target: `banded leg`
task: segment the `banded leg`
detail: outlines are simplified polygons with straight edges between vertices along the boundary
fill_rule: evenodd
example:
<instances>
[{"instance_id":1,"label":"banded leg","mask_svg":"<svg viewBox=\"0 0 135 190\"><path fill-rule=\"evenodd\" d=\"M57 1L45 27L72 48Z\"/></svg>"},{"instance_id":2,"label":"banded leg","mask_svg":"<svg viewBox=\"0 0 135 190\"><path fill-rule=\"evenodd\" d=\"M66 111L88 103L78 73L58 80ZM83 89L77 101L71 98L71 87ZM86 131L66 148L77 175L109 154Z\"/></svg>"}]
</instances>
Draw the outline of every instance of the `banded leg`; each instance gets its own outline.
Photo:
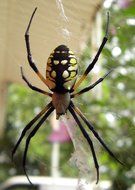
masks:
<instances>
[{"instance_id":1,"label":"banded leg","mask_svg":"<svg viewBox=\"0 0 135 190\"><path fill-rule=\"evenodd\" d=\"M35 122L52 106L52 103L50 102L36 117L29 122L23 130L20 137L19 138L17 142L12 151L12 161L13 159L14 155L23 138L28 130L32 127Z\"/></svg>"},{"instance_id":2,"label":"banded leg","mask_svg":"<svg viewBox=\"0 0 135 190\"><path fill-rule=\"evenodd\" d=\"M80 129L83 135L86 139L88 143L90 146L90 147L92 154L96 170L97 174L97 178L96 185L98 183L99 179L99 167L98 162L96 156L96 155L92 141L89 136L85 129L83 127L76 114L73 107L71 106L69 106L69 110L74 118Z\"/></svg>"},{"instance_id":3,"label":"banded leg","mask_svg":"<svg viewBox=\"0 0 135 190\"><path fill-rule=\"evenodd\" d=\"M23 72L23 68L21 67L20 66L21 71L21 75L23 80L26 82L30 89L31 88L33 90L48 96L52 97L52 94L48 92L44 91L43 90L36 87L29 83L29 82L25 76Z\"/></svg>"},{"instance_id":4,"label":"banded leg","mask_svg":"<svg viewBox=\"0 0 135 190\"><path fill-rule=\"evenodd\" d=\"M47 111L40 121L39 122L32 131L29 135L26 140L26 142L23 158L23 166L24 172L27 178L31 185L32 183L30 180L26 171L26 166L25 168L26 164L26 158L29 145L31 139L36 133L45 120L47 119L50 114L50 113L55 109L51 106Z\"/></svg>"},{"instance_id":5,"label":"banded leg","mask_svg":"<svg viewBox=\"0 0 135 190\"><path fill-rule=\"evenodd\" d=\"M35 64L34 60L33 60L30 48L29 33L29 31L33 17L37 9L36 7L31 17L27 28L25 34L25 38L27 53L27 55L30 66L38 76L43 82L43 83L47 85L46 80L43 76L39 71Z\"/></svg>"},{"instance_id":6,"label":"banded leg","mask_svg":"<svg viewBox=\"0 0 135 190\"><path fill-rule=\"evenodd\" d=\"M82 119L88 127L92 132L96 138L97 138L100 143L109 154L111 157L112 157L118 162L123 165L124 165L113 153L107 146L96 131L95 130L93 126L82 113L79 109L80 108L75 107L73 103L71 103L71 106L75 111Z\"/></svg>"},{"instance_id":7,"label":"banded leg","mask_svg":"<svg viewBox=\"0 0 135 190\"><path fill-rule=\"evenodd\" d=\"M112 71L111 69L109 72L105 74L102 78L99 78L96 82L91 85L90 85L87 87L78 92L71 95L71 98L75 98L73 97L78 96L86 92L87 92L92 89L98 84L102 82Z\"/></svg>"},{"instance_id":8,"label":"banded leg","mask_svg":"<svg viewBox=\"0 0 135 190\"><path fill-rule=\"evenodd\" d=\"M96 63L97 62L100 55L108 39L108 33L109 19L109 12L107 12L107 18L106 31L105 35L100 46L96 55L95 56L95 57L92 62L87 68L81 78L77 81L73 87L73 90L77 90L75 89L79 87L82 82L93 68Z\"/></svg>"}]
</instances>

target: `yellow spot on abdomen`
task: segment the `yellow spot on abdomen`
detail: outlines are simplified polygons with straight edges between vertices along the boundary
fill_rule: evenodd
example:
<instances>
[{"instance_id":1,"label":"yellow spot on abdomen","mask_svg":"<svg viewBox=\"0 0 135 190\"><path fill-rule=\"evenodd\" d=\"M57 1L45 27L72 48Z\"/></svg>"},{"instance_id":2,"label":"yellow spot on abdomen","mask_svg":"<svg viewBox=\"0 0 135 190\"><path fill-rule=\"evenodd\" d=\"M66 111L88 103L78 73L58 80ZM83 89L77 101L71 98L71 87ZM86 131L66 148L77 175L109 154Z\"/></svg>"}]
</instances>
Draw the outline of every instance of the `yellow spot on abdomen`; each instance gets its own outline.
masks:
<instances>
[{"instance_id":1,"label":"yellow spot on abdomen","mask_svg":"<svg viewBox=\"0 0 135 190\"><path fill-rule=\"evenodd\" d=\"M65 51L61 51L61 53L68 53Z\"/></svg>"},{"instance_id":2,"label":"yellow spot on abdomen","mask_svg":"<svg viewBox=\"0 0 135 190\"><path fill-rule=\"evenodd\" d=\"M56 78L56 71L52 71L51 74L52 77L55 78Z\"/></svg>"},{"instance_id":3,"label":"yellow spot on abdomen","mask_svg":"<svg viewBox=\"0 0 135 190\"><path fill-rule=\"evenodd\" d=\"M75 71L71 71L70 77L72 78L76 76L76 72Z\"/></svg>"},{"instance_id":4,"label":"yellow spot on abdomen","mask_svg":"<svg viewBox=\"0 0 135 190\"><path fill-rule=\"evenodd\" d=\"M69 76L69 72L66 70L65 70L62 75L63 78L67 78Z\"/></svg>"},{"instance_id":5,"label":"yellow spot on abdomen","mask_svg":"<svg viewBox=\"0 0 135 190\"><path fill-rule=\"evenodd\" d=\"M52 62L50 58L49 57L47 63L51 64L50 63Z\"/></svg>"},{"instance_id":6,"label":"yellow spot on abdomen","mask_svg":"<svg viewBox=\"0 0 135 190\"><path fill-rule=\"evenodd\" d=\"M64 65L69 61L65 60L62 60L61 63L63 65Z\"/></svg>"},{"instance_id":7,"label":"yellow spot on abdomen","mask_svg":"<svg viewBox=\"0 0 135 190\"><path fill-rule=\"evenodd\" d=\"M66 82L63 84L64 88L70 90L71 88L71 82L69 81L67 82Z\"/></svg>"},{"instance_id":8,"label":"yellow spot on abdomen","mask_svg":"<svg viewBox=\"0 0 135 190\"><path fill-rule=\"evenodd\" d=\"M51 71L53 69L49 66L47 66L47 71Z\"/></svg>"},{"instance_id":9,"label":"yellow spot on abdomen","mask_svg":"<svg viewBox=\"0 0 135 190\"><path fill-rule=\"evenodd\" d=\"M74 58L71 58L70 61L71 64L76 64L77 62L78 61Z\"/></svg>"},{"instance_id":10,"label":"yellow spot on abdomen","mask_svg":"<svg viewBox=\"0 0 135 190\"><path fill-rule=\"evenodd\" d=\"M56 65L60 64L59 63L59 60L55 60L52 62Z\"/></svg>"},{"instance_id":11,"label":"yellow spot on abdomen","mask_svg":"<svg viewBox=\"0 0 135 190\"><path fill-rule=\"evenodd\" d=\"M78 65L76 63L76 65L68 67L69 72L70 71L77 70L78 69Z\"/></svg>"},{"instance_id":12,"label":"yellow spot on abdomen","mask_svg":"<svg viewBox=\"0 0 135 190\"><path fill-rule=\"evenodd\" d=\"M70 50L69 49L69 54L73 54L71 55L75 54Z\"/></svg>"}]
</instances>

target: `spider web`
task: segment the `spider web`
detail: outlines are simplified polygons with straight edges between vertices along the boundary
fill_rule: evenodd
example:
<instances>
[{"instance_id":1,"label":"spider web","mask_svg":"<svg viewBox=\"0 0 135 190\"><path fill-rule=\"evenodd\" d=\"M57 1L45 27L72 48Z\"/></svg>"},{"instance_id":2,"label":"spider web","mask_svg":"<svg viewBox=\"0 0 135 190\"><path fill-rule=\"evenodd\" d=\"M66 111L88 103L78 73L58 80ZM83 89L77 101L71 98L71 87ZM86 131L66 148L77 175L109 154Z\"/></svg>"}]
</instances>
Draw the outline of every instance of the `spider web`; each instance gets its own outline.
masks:
<instances>
[{"instance_id":1,"label":"spider web","mask_svg":"<svg viewBox=\"0 0 135 190\"><path fill-rule=\"evenodd\" d=\"M71 120L70 122L69 119L67 123L67 118L63 117L62 118L66 126L72 141L74 146L75 151L74 152L71 157L69 161L71 165L73 165L77 167L79 171L78 189L82 189L83 185L81 180L82 176L88 180L90 177L90 167L88 159L90 155L89 154L89 148L87 143L80 131L76 126L74 122L74 125ZM56 0L57 6L60 12L60 16L63 22L62 21L61 29L62 33L65 37L65 39L69 40L71 36L71 34L67 28L67 23L68 25L69 20L65 13L64 6L63 8L62 0Z\"/></svg>"},{"instance_id":2,"label":"spider web","mask_svg":"<svg viewBox=\"0 0 135 190\"><path fill-rule=\"evenodd\" d=\"M58 32L61 32L62 36L63 37L66 44L67 44L71 37L71 33L68 28L69 19L68 18L65 13L64 7L62 1L63 0L56 0L56 4L59 11L59 15L60 19L59 18L60 22L60 27L59 25L60 31Z\"/></svg>"},{"instance_id":3,"label":"spider web","mask_svg":"<svg viewBox=\"0 0 135 190\"><path fill-rule=\"evenodd\" d=\"M90 158L90 152L89 148L78 127L74 125L67 125L67 128L68 130L74 145L75 150L71 157L70 162L71 165L75 165L78 168L79 172L78 189L84 189L85 185L87 185L87 181L90 181L91 175L90 177L90 172L94 170L93 169L90 165L89 161L85 158ZM69 21L68 17L65 15L65 11L63 7L62 0L56 0L58 9L59 9L60 23L58 30L60 30L61 33L63 38L66 42L67 41L71 40L71 34L68 29L68 25ZM109 121L114 118L116 118L116 120L119 120L122 116L122 114L120 113L115 114L113 111L111 114L107 115ZM135 133L134 129L132 126L128 126L129 128L130 134L126 134L127 138L129 135L129 139L131 136L131 131L133 136ZM131 151L130 158L132 161L134 158L134 156L132 152ZM115 140L110 138L110 144L114 142L114 141ZM106 66L106 67L108 70L112 68L112 66ZM10 58L14 59L15 55L14 57L11 53L10 55ZM38 158L36 159L44 164L45 163L41 161L40 158ZM113 74L109 76L113 81ZM81 180L82 177L87 179L86 180L86 181ZM117 68L117 71L112 72L114 73L119 72L121 73ZM113 86L114 90L115 90L118 88L115 86ZM119 148L121 148L122 144L119 144ZM111 15L113 21L114 18L113 15ZM108 60L108 58L106 55L106 60ZM122 130L126 127L124 125ZM119 143L121 143L121 139L120 138ZM64 119L64 120L66 124L66 119ZM127 175L131 175L130 173L128 174L127 172ZM121 88L121 86L117 86L120 88ZM16 62L16 60L12 61L15 62ZM123 140L124 142L124 138L123 136ZM2 44L3 46L5 45L3 44ZM116 96L115 93L114 96ZM104 111L103 111L104 113L106 112ZM109 123L108 127L110 125ZM126 153L129 154L129 152ZM46 164L45 167L47 167ZM93 162L92 165L93 167Z\"/></svg>"},{"instance_id":4,"label":"spider web","mask_svg":"<svg viewBox=\"0 0 135 190\"><path fill-rule=\"evenodd\" d=\"M69 161L69 164L78 168L79 172L78 186L77 188L78 190L87 188L89 182L93 180L90 179L92 178L91 173L90 159L91 153L89 147L89 146L86 140L83 136L81 132L75 122L72 121L74 120L69 119L64 116L62 118L63 123L64 122L69 134L74 146L74 152L73 152Z\"/></svg>"},{"instance_id":5,"label":"spider web","mask_svg":"<svg viewBox=\"0 0 135 190\"><path fill-rule=\"evenodd\" d=\"M87 188L88 182L90 179L90 173L91 173L90 169L90 165L89 161L90 153L88 144L78 128L77 128L75 123L73 124L71 120L69 121L65 116L61 119L65 124L66 126L72 141L74 146L75 151L73 152L71 157L69 161L70 165L75 166L78 168L79 172L79 176L77 190L82 190ZM58 8L61 21L61 25L60 28L63 36L65 40L65 42L67 42L69 41L71 37L71 33L68 29L68 25L69 21L68 17L66 16L62 1L63 0L56 0L56 3ZM82 177L84 178L82 181Z\"/></svg>"}]
</instances>

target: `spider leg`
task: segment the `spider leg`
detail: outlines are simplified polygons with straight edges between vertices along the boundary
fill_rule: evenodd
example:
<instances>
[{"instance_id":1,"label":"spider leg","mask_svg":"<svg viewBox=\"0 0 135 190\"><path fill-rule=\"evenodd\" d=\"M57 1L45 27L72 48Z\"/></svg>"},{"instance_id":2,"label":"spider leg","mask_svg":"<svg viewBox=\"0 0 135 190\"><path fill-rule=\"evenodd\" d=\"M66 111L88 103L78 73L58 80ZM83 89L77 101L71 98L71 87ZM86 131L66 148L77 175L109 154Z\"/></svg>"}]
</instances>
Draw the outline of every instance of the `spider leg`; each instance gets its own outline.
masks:
<instances>
[{"instance_id":1,"label":"spider leg","mask_svg":"<svg viewBox=\"0 0 135 190\"><path fill-rule=\"evenodd\" d=\"M24 172L27 178L30 183L31 185L32 183L30 180L26 171L26 166L25 168L26 164L26 158L29 144L31 139L36 133L40 127L50 114L54 109L55 108L51 106L47 111L45 114L35 127L31 132L27 138L26 141L26 142L23 158L23 166Z\"/></svg>"},{"instance_id":2,"label":"spider leg","mask_svg":"<svg viewBox=\"0 0 135 190\"><path fill-rule=\"evenodd\" d=\"M52 94L48 92L42 90L36 87L29 83L29 82L25 76L23 72L23 68L21 67L20 66L21 71L21 75L23 80L26 82L30 89L31 88L33 90L48 96L52 97Z\"/></svg>"},{"instance_id":3,"label":"spider leg","mask_svg":"<svg viewBox=\"0 0 135 190\"><path fill-rule=\"evenodd\" d=\"M79 109L80 108L75 107L73 103L74 102L71 102L71 106L75 111L81 118L92 132L94 135L98 140L104 148L109 154L111 156L118 162L123 165L124 165L113 153L107 146L96 131L95 130L93 126L82 113Z\"/></svg>"},{"instance_id":4,"label":"spider leg","mask_svg":"<svg viewBox=\"0 0 135 190\"><path fill-rule=\"evenodd\" d=\"M77 81L73 87L73 90L77 90L75 89L79 87L82 82L93 68L96 63L97 62L100 55L108 39L108 35L109 21L109 12L107 12L107 18L106 31L105 35L99 48L98 51L90 65L88 66L81 78Z\"/></svg>"},{"instance_id":5,"label":"spider leg","mask_svg":"<svg viewBox=\"0 0 135 190\"><path fill-rule=\"evenodd\" d=\"M90 147L92 154L96 170L97 174L97 178L96 185L98 183L99 179L99 167L98 162L96 156L96 155L92 141L89 136L85 129L83 127L76 114L73 107L70 105L69 108L68 108L74 118L80 129L83 135L86 139L88 143L90 146Z\"/></svg>"},{"instance_id":6,"label":"spider leg","mask_svg":"<svg viewBox=\"0 0 135 190\"><path fill-rule=\"evenodd\" d=\"M75 98L73 97L78 96L92 89L98 84L102 82L113 70L114 69L111 70L102 77L97 80L96 82L91 85L90 85L87 87L78 92L71 95L71 98Z\"/></svg>"},{"instance_id":7,"label":"spider leg","mask_svg":"<svg viewBox=\"0 0 135 190\"><path fill-rule=\"evenodd\" d=\"M14 155L18 147L26 133L38 119L52 106L52 103L51 102L37 115L36 116L36 117L29 122L23 130L20 137L19 138L17 142L12 151L12 161L14 156Z\"/></svg>"},{"instance_id":8,"label":"spider leg","mask_svg":"<svg viewBox=\"0 0 135 190\"><path fill-rule=\"evenodd\" d=\"M47 85L46 80L43 76L39 71L35 64L35 63L32 57L30 46L29 35L29 31L33 17L37 9L37 6L33 12L31 17L27 28L25 34L25 38L27 53L28 61L30 66L38 76L43 82L43 83Z\"/></svg>"}]
</instances>

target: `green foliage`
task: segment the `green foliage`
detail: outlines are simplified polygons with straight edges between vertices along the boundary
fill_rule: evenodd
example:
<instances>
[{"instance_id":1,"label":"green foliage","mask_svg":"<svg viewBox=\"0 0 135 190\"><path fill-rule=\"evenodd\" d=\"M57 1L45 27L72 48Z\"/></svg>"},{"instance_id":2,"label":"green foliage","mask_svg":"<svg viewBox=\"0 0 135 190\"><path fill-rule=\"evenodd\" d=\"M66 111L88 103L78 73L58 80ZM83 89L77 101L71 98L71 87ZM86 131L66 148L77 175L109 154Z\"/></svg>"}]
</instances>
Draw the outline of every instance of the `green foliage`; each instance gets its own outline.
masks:
<instances>
[{"instance_id":1,"label":"green foliage","mask_svg":"<svg viewBox=\"0 0 135 190\"><path fill-rule=\"evenodd\" d=\"M135 158L135 119L134 115L135 111L135 95L134 91L135 77L135 69L134 65L135 55L135 50L134 46L135 42L135 26L128 24L127 20L135 17L135 1L132 1L132 5L124 9L120 9L115 1L110 8L110 13L111 17L110 22L109 40L103 51L102 62L102 70L105 72L114 67L114 71L107 77L98 90L97 87L90 92L78 97L75 102L80 108L86 116L93 124L106 143L110 148L125 165L126 166L121 166L112 159L95 139L93 138L97 155L101 168L101 178L111 180L112 182L112 189L125 190L133 184L135 172L134 162ZM9 85L8 107L5 133L2 140L0 141L1 157L3 159L0 163L0 180L2 181L8 177L17 174L24 174L20 163L24 148L24 141L18 150L16 156L16 167L11 164L11 151L20 133L27 123L46 105L49 100L42 96L18 85ZM47 141L48 136L51 132L51 128L48 120L41 128L32 140L29 149L27 160L29 174L39 175L37 174L46 175L50 175L50 170L51 144ZM76 176L77 173L75 169L68 166L67 162L73 150L73 145L70 143L61 144L61 158L60 168L63 176ZM89 64L90 50L89 45L81 58L81 63L85 65ZM116 56L113 53L114 47L118 47L122 52ZM89 81L91 81L91 75L83 84L81 88L88 85ZM105 27L106 18L105 17L104 26ZM94 95L100 95L100 98Z\"/></svg>"},{"instance_id":2,"label":"green foliage","mask_svg":"<svg viewBox=\"0 0 135 190\"><path fill-rule=\"evenodd\" d=\"M122 166L116 163L104 150L100 150L98 154L98 158L101 166L102 163L101 172L101 179L107 179L112 181L112 189L120 189L125 190L131 186L134 182L135 166L134 168L135 152L135 137L135 119L134 115L135 111L135 92L134 94L135 86L135 69L134 65L135 55L135 51L134 47L135 43L135 25L128 24L128 20L135 18L135 1L132 1L132 5L124 9L120 9L117 4L117 1L115 1L110 8L110 21L109 40L106 46L103 51L102 64L102 69L106 72L110 69L114 68L114 71L106 79L102 84L101 90L100 88L99 92L96 88L89 93L84 95L78 98L78 102L81 102L81 110L88 114L86 115L93 123L96 129L100 134L110 148L124 164L126 166ZM114 54L114 47L120 50L120 54ZM101 98L96 97L94 96L99 93L103 94ZM87 57L83 57L83 61L85 60L87 63ZM106 22L106 17L104 23L104 29ZM87 79L87 83L88 81L91 79ZM102 167L104 169L102 172Z\"/></svg>"},{"instance_id":3,"label":"green foliage","mask_svg":"<svg viewBox=\"0 0 135 190\"><path fill-rule=\"evenodd\" d=\"M0 142L1 156L3 159L0 164L0 168L3 172L0 173L0 181L4 181L7 177L15 175L24 175L22 167L22 159L25 143L26 137L22 142L17 150L15 157L15 166L11 160L11 152L14 146L20 135L22 130L30 120L32 120L39 111L44 108L46 104L51 100L45 96L36 93L29 89L25 87L19 86L21 85L11 84L8 89L7 116L5 132ZM51 160L51 156L52 144L47 140L52 131L49 121L49 118L47 120L32 139L29 147L27 159L27 163L28 173L34 175L50 175ZM75 176L77 170L73 169L69 170L70 166L67 163L70 157L71 152L73 152L73 147L71 143L65 143L61 145L60 161L61 161L60 167L62 172L62 175L67 176Z\"/></svg>"},{"instance_id":4,"label":"green foliage","mask_svg":"<svg viewBox=\"0 0 135 190\"><path fill-rule=\"evenodd\" d=\"M104 150L100 150L97 155L100 163L101 167L105 168L103 172L101 171L101 178L111 180L113 185L113 189L126 189L131 186L134 182L134 164L135 152L134 148L135 144L135 137L134 139L135 131L134 113L135 111L135 98L134 92L135 76L133 75L134 69L132 66L132 60L127 62L126 67L120 64L120 63L110 76L103 82L102 87L100 92L102 93L102 98L96 98L95 95L97 92L95 88L91 93L84 94L82 97L77 97L76 103L83 111L89 120L91 120L97 130L110 148L125 165L126 166L122 166L118 164L111 158L108 155ZM116 67L116 61L113 60L117 58L112 57L112 60L108 58L109 61L107 63L107 57L104 61L103 64L105 71L107 67L111 68ZM119 74L121 68L127 69L126 75L124 74ZM106 57L107 50L111 56L111 51L107 47L104 52ZM108 120L113 116L113 122ZM110 118L106 119L109 114ZM129 70L131 69L131 73L127 71ZM90 80L88 79L85 85ZM122 55L118 57L124 57ZM129 153L129 156L126 155ZM111 45L111 39L110 42ZM100 146L100 144L97 145Z\"/></svg>"}]
</instances>

